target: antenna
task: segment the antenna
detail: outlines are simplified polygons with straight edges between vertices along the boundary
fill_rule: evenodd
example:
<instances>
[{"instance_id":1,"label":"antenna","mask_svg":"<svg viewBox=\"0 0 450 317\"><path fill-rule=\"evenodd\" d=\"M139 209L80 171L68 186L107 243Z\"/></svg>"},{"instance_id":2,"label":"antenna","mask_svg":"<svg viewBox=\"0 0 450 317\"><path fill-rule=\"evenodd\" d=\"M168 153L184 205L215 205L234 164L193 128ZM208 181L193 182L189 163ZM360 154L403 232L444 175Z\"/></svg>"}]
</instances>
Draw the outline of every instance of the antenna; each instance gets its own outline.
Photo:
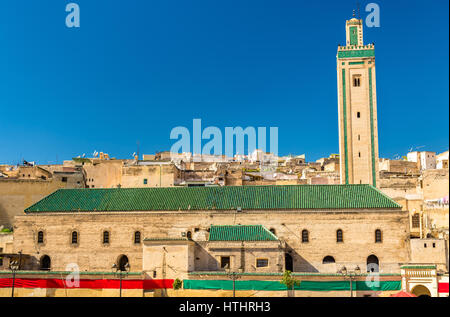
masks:
<instances>
[{"instance_id":1,"label":"antenna","mask_svg":"<svg viewBox=\"0 0 450 317\"><path fill-rule=\"evenodd\" d=\"M360 14L360 5L358 1L356 1L357 15L358 15L357 18L360 19L361 19Z\"/></svg>"}]
</instances>

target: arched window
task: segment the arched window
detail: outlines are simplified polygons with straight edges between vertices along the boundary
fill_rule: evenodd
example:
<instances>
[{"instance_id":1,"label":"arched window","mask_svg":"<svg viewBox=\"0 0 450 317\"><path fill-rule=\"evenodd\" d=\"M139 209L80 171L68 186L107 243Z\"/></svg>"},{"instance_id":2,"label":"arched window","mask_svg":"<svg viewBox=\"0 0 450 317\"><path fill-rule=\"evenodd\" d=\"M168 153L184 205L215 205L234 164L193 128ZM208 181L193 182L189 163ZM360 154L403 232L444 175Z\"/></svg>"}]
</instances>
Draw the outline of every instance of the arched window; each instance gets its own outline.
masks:
<instances>
[{"instance_id":1,"label":"arched window","mask_svg":"<svg viewBox=\"0 0 450 317\"><path fill-rule=\"evenodd\" d=\"M187 239L191 239L192 237L191 231L188 231L186 234Z\"/></svg>"},{"instance_id":2,"label":"arched window","mask_svg":"<svg viewBox=\"0 0 450 317\"><path fill-rule=\"evenodd\" d=\"M43 243L44 241L44 233L43 231L39 231L37 237L37 243Z\"/></svg>"},{"instance_id":3,"label":"arched window","mask_svg":"<svg viewBox=\"0 0 450 317\"><path fill-rule=\"evenodd\" d=\"M309 242L309 234L308 230L304 229L303 231L302 229L302 243L306 243Z\"/></svg>"},{"instance_id":4,"label":"arched window","mask_svg":"<svg viewBox=\"0 0 450 317\"><path fill-rule=\"evenodd\" d=\"M330 256L327 256L323 258L323 262L321 263L325 264L328 264L335 263L335 261L334 257Z\"/></svg>"},{"instance_id":5,"label":"arched window","mask_svg":"<svg viewBox=\"0 0 450 317\"><path fill-rule=\"evenodd\" d=\"M379 262L378 257L372 254L367 259L367 272L379 272Z\"/></svg>"},{"instance_id":6,"label":"arched window","mask_svg":"<svg viewBox=\"0 0 450 317\"><path fill-rule=\"evenodd\" d=\"M75 231L72 232L72 238L71 236L72 240L72 244L77 244L78 242L78 233Z\"/></svg>"},{"instance_id":7,"label":"arched window","mask_svg":"<svg viewBox=\"0 0 450 317\"><path fill-rule=\"evenodd\" d=\"M340 229L339 228L336 232L336 241L339 242L343 242L343 231Z\"/></svg>"},{"instance_id":8,"label":"arched window","mask_svg":"<svg viewBox=\"0 0 450 317\"><path fill-rule=\"evenodd\" d=\"M110 240L110 235L109 231L104 231L103 234L103 243L105 244L109 244Z\"/></svg>"},{"instance_id":9,"label":"arched window","mask_svg":"<svg viewBox=\"0 0 450 317\"><path fill-rule=\"evenodd\" d=\"M41 257L40 262L40 269L43 270L50 270L51 266L51 260L49 256L47 255L45 255Z\"/></svg>"},{"instance_id":10,"label":"arched window","mask_svg":"<svg viewBox=\"0 0 450 317\"><path fill-rule=\"evenodd\" d=\"M125 266L128 264L129 266L129 261L127 256L125 255L120 255L118 259L118 266L120 271L125 271L127 270Z\"/></svg>"},{"instance_id":11,"label":"arched window","mask_svg":"<svg viewBox=\"0 0 450 317\"><path fill-rule=\"evenodd\" d=\"M376 229L375 232L375 243L381 243L382 241L382 233L380 229Z\"/></svg>"},{"instance_id":12,"label":"arched window","mask_svg":"<svg viewBox=\"0 0 450 317\"><path fill-rule=\"evenodd\" d=\"M136 231L134 234L134 243L136 244L140 244L141 242L141 233L140 231Z\"/></svg>"}]
</instances>

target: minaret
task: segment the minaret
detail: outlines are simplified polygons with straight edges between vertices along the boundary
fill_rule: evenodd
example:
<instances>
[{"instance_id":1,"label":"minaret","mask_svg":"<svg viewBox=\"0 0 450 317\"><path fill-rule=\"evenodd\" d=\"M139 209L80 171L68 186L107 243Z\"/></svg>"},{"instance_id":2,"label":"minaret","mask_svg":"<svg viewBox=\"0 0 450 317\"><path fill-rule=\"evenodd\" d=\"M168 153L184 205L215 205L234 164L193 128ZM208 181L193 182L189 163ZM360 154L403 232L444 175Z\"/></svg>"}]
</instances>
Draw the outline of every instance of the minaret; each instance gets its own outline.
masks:
<instances>
[{"instance_id":1,"label":"minaret","mask_svg":"<svg viewBox=\"0 0 450 317\"><path fill-rule=\"evenodd\" d=\"M338 101L339 125L340 177L342 184L366 184L377 185L378 169L378 143L375 63L374 44L363 45L363 23L361 19L352 18L346 22L346 46L338 46L337 61Z\"/></svg>"}]
</instances>

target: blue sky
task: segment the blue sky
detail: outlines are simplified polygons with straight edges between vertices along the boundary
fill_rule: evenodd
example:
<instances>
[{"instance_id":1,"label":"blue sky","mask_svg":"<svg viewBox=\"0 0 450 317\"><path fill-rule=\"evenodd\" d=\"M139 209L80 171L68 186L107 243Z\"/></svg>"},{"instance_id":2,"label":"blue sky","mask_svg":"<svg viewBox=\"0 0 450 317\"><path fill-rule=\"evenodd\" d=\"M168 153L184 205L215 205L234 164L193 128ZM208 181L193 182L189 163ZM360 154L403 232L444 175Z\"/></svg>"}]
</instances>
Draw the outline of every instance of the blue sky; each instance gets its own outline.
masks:
<instances>
[{"instance_id":1,"label":"blue sky","mask_svg":"<svg viewBox=\"0 0 450 317\"><path fill-rule=\"evenodd\" d=\"M131 158L139 140L141 154L170 149L174 141L169 138L171 128L185 126L192 130L192 119L201 117L203 127L250 126L279 127L279 154L305 154L308 162L338 151L336 55L337 44L345 43L345 20L351 18L355 1L241 0L167 0L163 1L147 0L57 0L2 0L0 4L0 163L16 164L23 159L44 164L59 162L86 153L89 157L94 150L106 152L116 158ZM376 44L379 145L380 156L391 158L396 154L405 154L410 147L425 146L419 149L441 152L448 149L449 115L449 28L447 0L419 1L373 1L380 5L381 28L364 28L365 42ZM65 25L65 5L70 2L76 2L81 8L81 27L69 29ZM362 19L366 16L365 5L371 1L360 1Z\"/></svg>"}]
</instances>

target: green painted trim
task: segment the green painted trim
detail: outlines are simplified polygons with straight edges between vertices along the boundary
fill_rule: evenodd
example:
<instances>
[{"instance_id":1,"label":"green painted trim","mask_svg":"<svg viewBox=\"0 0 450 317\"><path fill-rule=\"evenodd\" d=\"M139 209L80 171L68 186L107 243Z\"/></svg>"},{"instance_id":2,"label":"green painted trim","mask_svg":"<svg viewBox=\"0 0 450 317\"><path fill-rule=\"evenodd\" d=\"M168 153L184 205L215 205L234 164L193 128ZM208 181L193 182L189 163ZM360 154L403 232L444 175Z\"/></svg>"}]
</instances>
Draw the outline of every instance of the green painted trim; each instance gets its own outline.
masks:
<instances>
[{"instance_id":1,"label":"green painted trim","mask_svg":"<svg viewBox=\"0 0 450 317\"><path fill-rule=\"evenodd\" d=\"M345 69L342 69L342 77L343 89L342 87L343 95L343 107L344 133L344 145L345 165L345 184L349 184L348 177L348 157L347 132L347 125L346 104L346 88Z\"/></svg>"},{"instance_id":2,"label":"green painted trim","mask_svg":"<svg viewBox=\"0 0 450 317\"><path fill-rule=\"evenodd\" d=\"M358 43L358 28L355 26L349 28L350 38L350 45L357 45Z\"/></svg>"},{"instance_id":3,"label":"green painted trim","mask_svg":"<svg viewBox=\"0 0 450 317\"><path fill-rule=\"evenodd\" d=\"M372 176L373 186L376 187L376 174L375 161L374 140L374 132L373 111L373 103L372 82L372 69L370 66L369 71L369 91L370 111L370 117L371 137L371 147L372 167Z\"/></svg>"},{"instance_id":4,"label":"green painted trim","mask_svg":"<svg viewBox=\"0 0 450 317\"><path fill-rule=\"evenodd\" d=\"M300 281L299 285L294 285L294 290L309 291L345 291L350 290L350 281ZM247 290L270 291L286 291L287 287L279 281L242 280L235 280L235 290ZM194 289L227 290L233 290L233 280L183 280L183 289ZM367 290L372 291L376 291L401 290L401 280L398 281L380 281L378 286L367 285L366 281L352 281L352 289L355 291L363 291Z\"/></svg>"},{"instance_id":5,"label":"green painted trim","mask_svg":"<svg viewBox=\"0 0 450 317\"><path fill-rule=\"evenodd\" d=\"M355 65L364 64L364 61L360 61L356 62L349 62L349 65Z\"/></svg>"},{"instance_id":6,"label":"green painted trim","mask_svg":"<svg viewBox=\"0 0 450 317\"><path fill-rule=\"evenodd\" d=\"M373 57L375 56L374 49L370 49L364 50L354 50L342 51L338 51L338 58L354 58L369 57Z\"/></svg>"},{"instance_id":7,"label":"green painted trim","mask_svg":"<svg viewBox=\"0 0 450 317\"><path fill-rule=\"evenodd\" d=\"M400 269L436 269L436 266L434 265L405 265L400 267L402 268Z\"/></svg>"}]
</instances>

